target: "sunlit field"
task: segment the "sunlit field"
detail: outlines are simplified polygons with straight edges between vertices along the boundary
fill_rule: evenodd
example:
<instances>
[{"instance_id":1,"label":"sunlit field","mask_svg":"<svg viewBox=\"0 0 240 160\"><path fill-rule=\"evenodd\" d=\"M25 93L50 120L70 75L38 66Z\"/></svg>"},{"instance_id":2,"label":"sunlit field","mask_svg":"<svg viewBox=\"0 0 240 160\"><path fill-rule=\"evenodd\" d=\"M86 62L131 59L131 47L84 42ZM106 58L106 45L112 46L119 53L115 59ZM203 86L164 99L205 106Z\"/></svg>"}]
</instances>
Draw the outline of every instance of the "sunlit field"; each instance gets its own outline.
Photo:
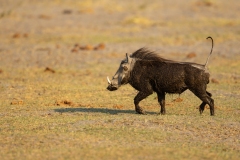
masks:
<instances>
[{"instance_id":1,"label":"sunlit field","mask_svg":"<svg viewBox=\"0 0 240 160\"><path fill-rule=\"evenodd\" d=\"M40 1L24 0L0 0L0 159L137 159L240 159L240 143L240 27L239 12L240 4L237 0L225 1L221 0L161 1L147 1L143 0L133 1L87 0L83 1L65 0ZM200 116L198 107L202 102L194 95L189 90L180 95L166 94L166 115L159 115L160 107L155 93L142 101L139 105L146 111L147 115L136 114L133 99L138 92L129 85L122 86L116 91L110 93L107 89L107 76L112 77L118 69L120 61L125 58L126 53L130 54L142 47L155 51L162 57L178 61L186 61L204 64L211 49L211 41L206 39L209 35L214 38L214 49L208 65L211 76L207 90L212 94L215 101L215 116L210 116L209 106Z\"/></svg>"}]
</instances>

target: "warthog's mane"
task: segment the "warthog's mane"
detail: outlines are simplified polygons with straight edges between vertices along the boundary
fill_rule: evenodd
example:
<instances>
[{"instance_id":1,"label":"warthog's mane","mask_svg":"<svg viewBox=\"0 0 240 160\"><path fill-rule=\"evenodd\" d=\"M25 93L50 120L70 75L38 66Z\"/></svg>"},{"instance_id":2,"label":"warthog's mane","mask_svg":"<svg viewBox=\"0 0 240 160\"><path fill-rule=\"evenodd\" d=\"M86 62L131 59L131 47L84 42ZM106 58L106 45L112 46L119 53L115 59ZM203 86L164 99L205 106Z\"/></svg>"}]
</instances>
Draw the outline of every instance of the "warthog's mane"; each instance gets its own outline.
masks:
<instances>
[{"instance_id":1,"label":"warthog's mane","mask_svg":"<svg viewBox=\"0 0 240 160\"><path fill-rule=\"evenodd\" d=\"M204 69L205 71L204 65L199 64L191 62L180 62L176 61L163 58L158 54L156 52L148 50L148 49L144 47L139 49L133 53L132 53L130 57L132 58L136 58L142 60L154 61L170 63L187 64L199 69Z\"/></svg>"},{"instance_id":2,"label":"warthog's mane","mask_svg":"<svg viewBox=\"0 0 240 160\"><path fill-rule=\"evenodd\" d=\"M165 59L160 56L160 55L153 51L151 51L144 47L145 48L141 48L136 51L133 53L131 55L132 58L135 58L143 60L157 61L164 62L176 62L176 61Z\"/></svg>"}]
</instances>

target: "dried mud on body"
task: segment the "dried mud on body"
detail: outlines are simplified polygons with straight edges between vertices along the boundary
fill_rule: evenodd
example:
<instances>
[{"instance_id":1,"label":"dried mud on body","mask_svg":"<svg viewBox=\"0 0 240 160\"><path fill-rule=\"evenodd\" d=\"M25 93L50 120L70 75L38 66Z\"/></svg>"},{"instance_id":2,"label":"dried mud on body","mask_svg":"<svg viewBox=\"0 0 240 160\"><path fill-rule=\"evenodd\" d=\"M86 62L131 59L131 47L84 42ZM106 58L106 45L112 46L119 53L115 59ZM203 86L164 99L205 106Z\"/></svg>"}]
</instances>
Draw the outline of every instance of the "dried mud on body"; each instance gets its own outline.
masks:
<instances>
[{"instance_id":1,"label":"dried mud on body","mask_svg":"<svg viewBox=\"0 0 240 160\"><path fill-rule=\"evenodd\" d=\"M46 1L14 0L0 1L0 159L239 159L240 143L240 63L239 4L237 0L224 1L220 0L203 1L197 0L173 2L169 1L154 1L150 3L144 0L125 2L104 0L94 1ZM204 38L212 36L215 43L212 56L208 64L211 75L208 91L212 93L215 101L216 116L210 117L208 107L200 117L198 107L201 102L191 92L187 91L180 95L166 95L166 115L162 116L157 114L160 110L155 93L140 103L148 115L135 115L133 99L137 92L128 85L121 87L118 91L110 92L106 91L107 83L106 77L114 74L126 52L130 54L141 47L147 47L151 50L158 52L163 57L178 61L186 61L204 64L211 48L211 43Z\"/></svg>"}]
</instances>

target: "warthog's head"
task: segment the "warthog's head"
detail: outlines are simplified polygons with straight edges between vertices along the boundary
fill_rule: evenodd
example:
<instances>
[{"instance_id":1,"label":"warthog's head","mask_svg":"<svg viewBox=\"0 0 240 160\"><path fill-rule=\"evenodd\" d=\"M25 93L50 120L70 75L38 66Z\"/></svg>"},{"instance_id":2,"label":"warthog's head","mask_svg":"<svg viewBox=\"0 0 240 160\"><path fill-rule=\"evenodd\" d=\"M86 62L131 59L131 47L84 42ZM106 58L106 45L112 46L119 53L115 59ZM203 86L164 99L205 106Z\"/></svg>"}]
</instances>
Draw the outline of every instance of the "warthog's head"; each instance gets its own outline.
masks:
<instances>
[{"instance_id":1,"label":"warthog's head","mask_svg":"<svg viewBox=\"0 0 240 160\"><path fill-rule=\"evenodd\" d=\"M113 91L118 89L121 85L126 84L129 82L130 72L132 68L131 64L132 60L132 58L126 54L126 59L122 60L118 69L116 73L113 77L111 81L110 80L107 76L108 84L109 84L107 88L109 91Z\"/></svg>"}]
</instances>

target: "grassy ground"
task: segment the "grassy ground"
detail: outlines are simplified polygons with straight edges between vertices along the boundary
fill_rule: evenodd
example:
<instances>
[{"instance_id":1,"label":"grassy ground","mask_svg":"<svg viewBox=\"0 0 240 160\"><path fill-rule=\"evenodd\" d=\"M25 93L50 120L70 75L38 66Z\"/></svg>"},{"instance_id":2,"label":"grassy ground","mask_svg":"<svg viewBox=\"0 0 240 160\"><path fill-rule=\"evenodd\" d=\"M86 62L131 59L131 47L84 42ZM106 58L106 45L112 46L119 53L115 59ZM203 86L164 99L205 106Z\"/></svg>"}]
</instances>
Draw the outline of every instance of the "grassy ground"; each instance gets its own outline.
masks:
<instances>
[{"instance_id":1,"label":"grassy ground","mask_svg":"<svg viewBox=\"0 0 240 160\"><path fill-rule=\"evenodd\" d=\"M240 143L240 55L239 44L240 38L239 3L235 0L230 2L209 0L210 1L183 1L174 3L166 1L154 1L150 4L145 0L131 2L102 0L98 1L85 1L77 2L69 0L39 1L0 1L0 72L0 159L7 159L239 159ZM106 76L113 76L126 52L130 53L144 46L157 51L164 57L182 61L191 61L203 64L210 50L211 43L205 39L208 35L214 38L215 46L209 64L209 69L211 73L211 80L207 90L212 93L215 101L216 116L211 117L208 108L204 111L203 115L199 115L198 107L201 102L189 90L181 95L166 95L166 116L157 115L159 108L155 93L139 104L147 111L148 115L137 115L134 110L133 99L137 92L128 85L121 87L118 91L110 92L106 90L107 85Z\"/></svg>"}]
</instances>

